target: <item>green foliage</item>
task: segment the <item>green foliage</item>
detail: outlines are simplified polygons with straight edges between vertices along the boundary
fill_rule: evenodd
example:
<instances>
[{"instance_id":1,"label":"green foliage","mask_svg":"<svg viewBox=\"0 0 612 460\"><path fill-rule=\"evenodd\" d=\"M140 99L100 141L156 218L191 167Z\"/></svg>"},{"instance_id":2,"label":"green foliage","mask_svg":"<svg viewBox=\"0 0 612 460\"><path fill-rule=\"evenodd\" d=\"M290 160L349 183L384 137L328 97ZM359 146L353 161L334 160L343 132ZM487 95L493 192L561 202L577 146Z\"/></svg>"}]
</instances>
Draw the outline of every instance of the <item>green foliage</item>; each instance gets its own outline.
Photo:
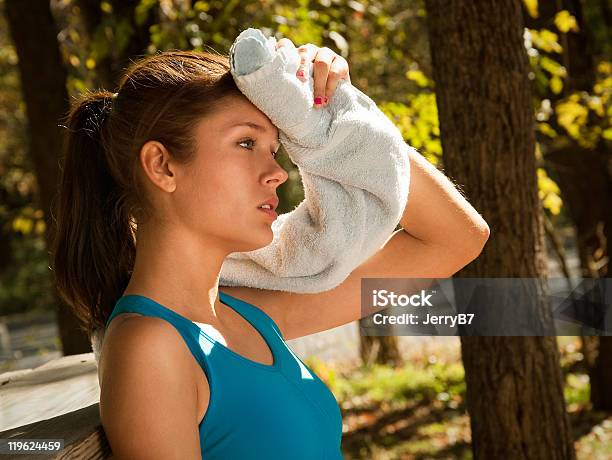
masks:
<instances>
[{"instance_id":1,"label":"green foliage","mask_svg":"<svg viewBox=\"0 0 612 460\"><path fill-rule=\"evenodd\" d=\"M327 363L316 356L311 356L303 360L304 364L305 364L327 385L331 388L336 387L337 383L338 375L335 369Z\"/></svg>"},{"instance_id":2,"label":"green foliage","mask_svg":"<svg viewBox=\"0 0 612 460\"><path fill-rule=\"evenodd\" d=\"M393 102L382 102L378 104L380 108L398 128L406 141L420 152L432 163L436 165L441 161L442 149L439 135L440 135L435 94L431 93L418 93L407 97L407 103Z\"/></svg>"},{"instance_id":3,"label":"green foliage","mask_svg":"<svg viewBox=\"0 0 612 460\"><path fill-rule=\"evenodd\" d=\"M597 80L591 92L575 92L558 101L555 108L558 124L564 128L566 133L571 139L584 148L595 148L602 137L609 140L611 135L612 107L611 103L612 89L612 62L602 61L597 68Z\"/></svg>"},{"instance_id":4,"label":"green foliage","mask_svg":"<svg viewBox=\"0 0 612 460\"><path fill-rule=\"evenodd\" d=\"M538 152L542 151L542 145L561 146L577 145L587 149L597 148L601 141L612 137L610 122L612 115L610 107L610 96L612 92L612 63L604 59L600 60L597 65L596 82L590 91L571 91L566 86L568 71L564 65L563 49L560 35L548 29L535 30L525 29L525 44L531 68L530 78L534 79L535 91L537 131L540 135L538 145ZM558 186L546 174L544 168L538 168L539 195L545 208L553 215L558 215L562 209L562 202ZM554 25L562 34L579 32L576 20L567 10L561 10L554 16ZM525 5L532 16L537 18L537 1L524 1ZM541 152L538 159L542 162Z\"/></svg>"},{"instance_id":5,"label":"green foliage","mask_svg":"<svg viewBox=\"0 0 612 460\"><path fill-rule=\"evenodd\" d=\"M590 402L590 393L589 376L586 374L581 374L571 373L566 376L566 383L564 387L564 395L567 406L576 405L584 406Z\"/></svg>"},{"instance_id":6,"label":"green foliage","mask_svg":"<svg viewBox=\"0 0 612 460\"><path fill-rule=\"evenodd\" d=\"M135 23L140 26L144 24L149 14L150 10L158 5L158 0L142 0L135 9Z\"/></svg>"},{"instance_id":7,"label":"green foliage","mask_svg":"<svg viewBox=\"0 0 612 460\"><path fill-rule=\"evenodd\" d=\"M349 378L343 378L335 377L329 384L336 397L341 400L348 400L356 398L377 403L384 401L390 401L401 403L408 401L430 401L437 400L447 404L451 407L456 407L465 397L464 369L461 363L448 363L439 362L423 366L409 363L400 368L396 368L376 364L369 367L363 367L352 373Z\"/></svg>"}]
</instances>

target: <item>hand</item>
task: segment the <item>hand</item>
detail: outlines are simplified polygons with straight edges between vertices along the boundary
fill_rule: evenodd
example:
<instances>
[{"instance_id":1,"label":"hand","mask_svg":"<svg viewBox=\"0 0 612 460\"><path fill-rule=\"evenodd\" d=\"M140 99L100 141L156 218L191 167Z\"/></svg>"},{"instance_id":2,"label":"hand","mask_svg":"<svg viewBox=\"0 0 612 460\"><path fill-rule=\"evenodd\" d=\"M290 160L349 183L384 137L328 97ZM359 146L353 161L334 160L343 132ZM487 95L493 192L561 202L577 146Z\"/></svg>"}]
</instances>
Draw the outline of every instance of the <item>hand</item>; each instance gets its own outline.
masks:
<instances>
[{"instance_id":1,"label":"hand","mask_svg":"<svg viewBox=\"0 0 612 460\"><path fill-rule=\"evenodd\" d=\"M339 80L347 80L350 84L350 79L348 63L343 57L326 47L321 48L313 44L309 43L296 48L301 57L301 64L296 74L301 80L306 81L308 77L307 73L307 66L314 62L314 69L313 73L314 83L314 91L315 107L323 107L327 105L338 84ZM276 48L289 45L294 46L292 42L286 38L282 38L276 44ZM320 98L321 104L316 104L318 98Z\"/></svg>"}]
</instances>

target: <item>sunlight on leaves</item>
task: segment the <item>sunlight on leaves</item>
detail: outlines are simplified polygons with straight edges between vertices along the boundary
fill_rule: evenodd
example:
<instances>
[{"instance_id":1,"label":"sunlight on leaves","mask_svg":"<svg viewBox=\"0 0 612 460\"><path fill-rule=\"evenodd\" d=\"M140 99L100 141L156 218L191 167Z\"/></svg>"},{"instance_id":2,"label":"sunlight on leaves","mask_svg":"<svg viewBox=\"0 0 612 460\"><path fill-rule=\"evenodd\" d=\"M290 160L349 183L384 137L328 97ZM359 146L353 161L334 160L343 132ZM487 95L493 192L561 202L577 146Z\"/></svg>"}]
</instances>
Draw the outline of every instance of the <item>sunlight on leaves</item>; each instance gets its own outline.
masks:
<instances>
[{"instance_id":1,"label":"sunlight on leaves","mask_svg":"<svg viewBox=\"0 0 612 460\"><path fill-rule=\"evenodd\" d=\"M571 30L573 32L578 32L579 28L575 17L570 14L567 10L562 10L555 15L554 22L556 26L561 32L566 33Z\"/></svg>"},{"instance_id":2,"label":"sunlight on leaves","mask_svg":"<svg viewBox=\"0 0 612 460\"><path fill-rule=\"evenodd\" d=\"M538 0L523 0L523 2L528 13L532 18L537 18L538 16Z\"/></svg>"},{"instance_id":3,"label":"sunlight on leaves","mask_svg":"<svg viewBox=\"0 0 612 460\"><path fill-rule=\"evenodd\" d=\"M538 191L539 197L545 209L548 209L553 215L557 215L560 213L563 202L560 196L560 190L558 186L547 174L544 168L537 168Z\"/></svg>"},{"instance_id":4,"label":"sunlight on leaves","mask_svg":"<svg viewBox=\"0 0 612 460\"><path fill-rule=\"evenodd\" d=\"M557 132L552 128L550 124L543 122L537 124L537 129L543 134L553 139L557 137Z\"/></svg>"},{"instance_id":5,"label":"sunlight on leaves","mask_svg":"<svg viewBox=\"0 0 612 460\"><path fill-rule=\"evenodd\" d=\"M580 135L580 128L585 125L588 113L588 108L578 102L576 96L578 95L572 95L568 99L557 104L556 109L558 123L573 137L576 138Z\"/></svg>"},{"instance_id":6,"label":"sunlight on leaves","mask_svg":"<svg viewBox=\"0 0 612 460\"><path fill-rule=\"evenodd\" d=\"M534 46L539 49L550 53L554 52L556 53L560 53L564 50L558 41L558 35L550 30L544 29L539 30L529 29L531 35L531 39Z\"/></svg>"},{"instance_id":7,"label":"sunlight on leaves","mask_svg":"<svg viewBox=\"0 0 612 460\"><path fill-rule=\"evenodd\" d=\"M551 91L555 94L560 94L563 88L563 83L561 79L557 76L555 76L550 79L549 84Z\"/></svg>"},{"instance_id":8,"label":"sunlight on leaves","mask_svg":"<svg viewBox=\"0 0 612 460\"><path fill-rule=\"evenodd\" d=\"M540 61L540 66L554 76L561 77L567 77L567 70L564 66L547 56L541 56Z\"/></svg>"},{"instance_id":9,"label":"sunlight on leaves","mask_svg":"<svg viewBox=\"0 0 612 460\"><path fill-rule=\"evenodd\" d=\"M428 87L430 84L429 80L422 71L418 70L410 70L406 72L406 78L409 78L408 79L416 82L418 86L423 87Z\"/></svg>"}]
</instances>

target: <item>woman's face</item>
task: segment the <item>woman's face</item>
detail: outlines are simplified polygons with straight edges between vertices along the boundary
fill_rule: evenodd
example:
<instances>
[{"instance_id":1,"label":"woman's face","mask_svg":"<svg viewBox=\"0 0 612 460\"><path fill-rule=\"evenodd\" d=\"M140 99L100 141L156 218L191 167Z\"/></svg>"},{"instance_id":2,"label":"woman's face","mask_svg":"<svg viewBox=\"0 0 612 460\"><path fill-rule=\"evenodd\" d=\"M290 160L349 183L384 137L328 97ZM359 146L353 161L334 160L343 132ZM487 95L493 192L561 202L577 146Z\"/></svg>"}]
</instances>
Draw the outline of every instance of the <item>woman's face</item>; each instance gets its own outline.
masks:
<instances>
[{"instance_id":1,"label":"woman's face","mask_svg":"<svg viewBox=\"0 0 612 460\"><path fill-rule=\"evenodd\" d=\"M279 133L268 117L244 96L233 95L226 97L218 110L201 121L195 129L196 151L193 163L178 167L173 202L174 211L181 222L199 235L204 235L231 252L244 252L267 246L272 240L273 234L271 228L274 218L258 207L266 201L277 196L277 187L287 180L288 174L273 158L279 147Z\"/></svg>"}]
</instances>

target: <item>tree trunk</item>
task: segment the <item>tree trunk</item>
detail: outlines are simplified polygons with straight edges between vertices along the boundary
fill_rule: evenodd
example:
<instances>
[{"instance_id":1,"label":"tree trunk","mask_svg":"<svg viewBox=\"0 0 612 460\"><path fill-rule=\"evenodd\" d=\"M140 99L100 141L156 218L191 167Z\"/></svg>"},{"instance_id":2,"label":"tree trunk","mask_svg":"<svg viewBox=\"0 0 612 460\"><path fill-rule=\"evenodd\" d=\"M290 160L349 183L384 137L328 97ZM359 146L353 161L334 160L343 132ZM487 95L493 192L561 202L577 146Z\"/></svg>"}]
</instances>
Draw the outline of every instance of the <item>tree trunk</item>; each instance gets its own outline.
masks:
<instances>
[{"instance_id":1,"label":"tree trunk","mask_svg":"<svg viewBox=\"0 0 612 460\"><path fill-rule=\"evenodd\" d=\"M395 367L399 367L403 365L403 359L400 353L396 336L368 336L360 335L360 356L363 363L367 365L374 363L389 365Z\"/></svg>"},{"instance_id":2,"label":"tree trunk","mask_svg":"<svg viewBox=\"0 0 612 460\"><path fill-rule=\"evenodd\" d=\"M58 163L61 155L63 142L61 130L58 126L60 119L69 110L69 101L66 86L67 74L61 58L55 25L48 0L6 0L5 5L6 15L12 38L18 57L22 91L27 111L28 129L30 141L29 150L36 174L38 190L37 202L44 213L46 228L45 236L48 248L53 229L50 209L58 189L59 173ZM55 292L60 335L64 355L84 353L92 350L87 334L80 328L77 319Z\"/></svg>"},{"instance_id":3,"label":"tree trunk","mask_svg":"<svg viewBox=\"0 0 612 460\"><path fill-rule=\"evenodd\" d=\"M585 149L567 136L568 143L560 143L562 148L547 146L545 160L552 168L563 199L576 228L577 244L581 267L581 277L592 278L612 276L610 269L612 237L612 155L603 140L594 150ZM526 26L533 29L547 28L558 34L563 44L562 64L567 68L568 76L562 93L558 95L550 94L543 95L554 104L556 100L576 91L591 91L595 83L595 60L593 54L592 34L582 12L582 3L577 0L547 0L539 2L539 16L533 19L524 11ZM594 354L587 362L590 378L592 407L597 410L612 410L612 392L606 390L612 387L612 366L608 365L612 354L612 336L582 338L586 356L590 353ZM579 30L565 34L559 31L554 24L554 17L560 10L567 10L575 17ZM564 132L554 118L549 122L555 131ZM607 10L603 2L601 7L604 17ZM558 56L550 56L557 61Z\"/></svg>"},{"instance_id":4,"label":"tree trunk","mask_svg":"<svg viewBox=\"0 0 612 460\"><path fill-rule=\"evenodd\" d=\"M544 293L546 272L541 207L538 195L535 159L535 126L528 61L523 42L523 24L520 0L476 1L452 1L426 0L428 27L446 173L462 185L467 198L481 212L491 229L491 238L479 258L455 275L461 277L527 277L539 280L539 290ZM556 337L462 337L461 341L467 388L467 404L471 422L474 459L575 459L569 421L566 413ZM528 319L550 326L551 319L544 295L538 295L541 302Z\"/></svg>"}]
</instances>

